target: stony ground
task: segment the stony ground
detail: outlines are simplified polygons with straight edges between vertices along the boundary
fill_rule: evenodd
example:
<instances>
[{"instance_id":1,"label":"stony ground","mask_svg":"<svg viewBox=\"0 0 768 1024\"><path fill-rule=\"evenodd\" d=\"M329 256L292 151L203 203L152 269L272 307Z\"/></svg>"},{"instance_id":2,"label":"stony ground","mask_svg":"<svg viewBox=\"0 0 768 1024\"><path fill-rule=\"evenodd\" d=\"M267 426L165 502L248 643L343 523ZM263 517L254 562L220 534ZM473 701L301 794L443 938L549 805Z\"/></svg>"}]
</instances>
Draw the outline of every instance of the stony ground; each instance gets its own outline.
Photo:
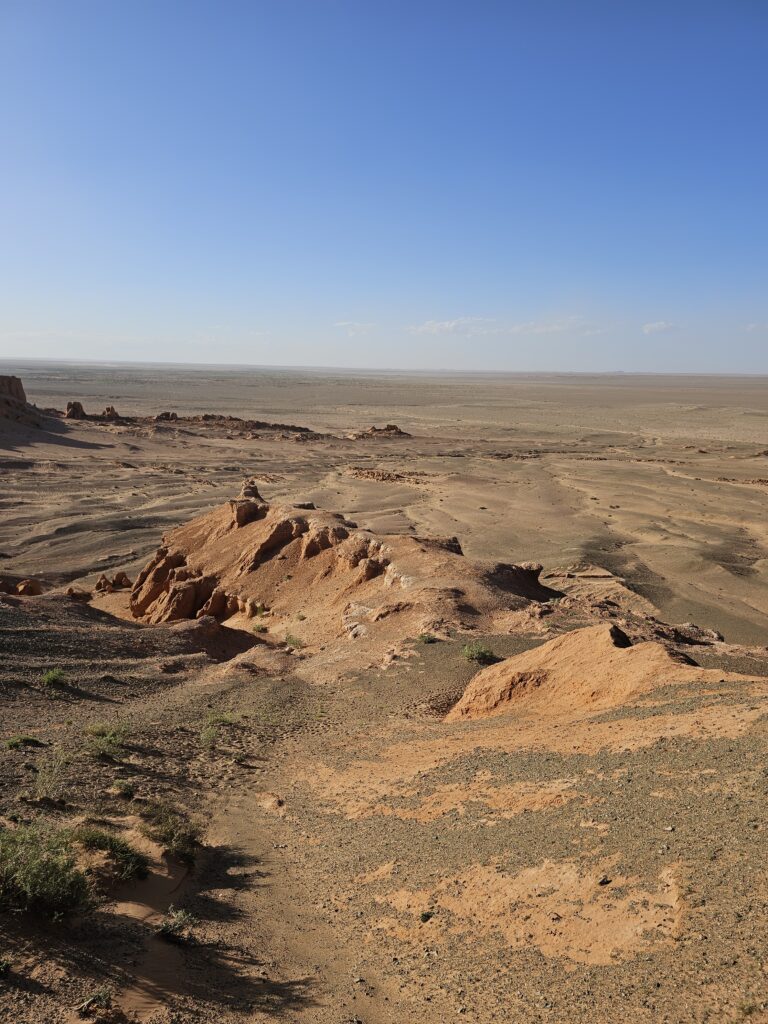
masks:
<instances>
[{"instance_id":1,"label":"stony ground","mask_svg":"<svg viewBox=\"0 0 768 1024\"><path fill-rule=\"evenodd\" d=\"M187 432L166 424L149 430L85 423L51 436L1 437L0 574L44 580L43 597L0 597L0 814L3 823L101 821L144 846L151 863L149 879L120 887L94 869L97 897L91 912L61 922L4 914L0 920L0 1020L73 1024L84 1001L106 988L112 1008L88 1007L85 1018L178 1024L278 1019L315 1024L401 1024L406 1021L671 1022L768 1021L765 831L768 688L764 396L751 390L711 392L702 382L605 387L602 381L527 385L313 381L248 382L254 394L272 396L258 414L333 432L335 439L300 443L274 435L248 439L221 425ZM661 678L657 690L611 711L537 720L522 712L487 721L447 724L441 721L477 669L461 653L463 639L409 644L412 656L318 685L300 651L263 654L254 634L195 625L143 627L125 620L120 593L90 605L64 596L67 585L89 589L102 571L136 573L168 528L237 493L242 477L258 474L269 499L306 500L343 512L372 529L460 536L468 556L545 562L547 569L588 561L617 572L668 621L695 620L748 647L686 642L679 648L703 666L748 675L751 681L688 685ZM139 836L142 813L160 797L200 824L202 843L190 870ZM481 638L502 658L586 622L564 610L536 630ZM167 403L138 382L88 380L99 400ZM163 943L155 930L170 906L190 910L196 920L185 944ZM342 439L346 430L394 420L416 436L405 442ZM232 380L204 400L191 382L178 410L243 414L246 408L218 405ZM106 759L93 749L91 731L102 724L119 729L121 745ZM39 405L56 404L72 376L26 386ZM64 672L55 686L41 682L52 667ZM248 669L236 657L252 647Z\"/></svg>"}]
</instances>

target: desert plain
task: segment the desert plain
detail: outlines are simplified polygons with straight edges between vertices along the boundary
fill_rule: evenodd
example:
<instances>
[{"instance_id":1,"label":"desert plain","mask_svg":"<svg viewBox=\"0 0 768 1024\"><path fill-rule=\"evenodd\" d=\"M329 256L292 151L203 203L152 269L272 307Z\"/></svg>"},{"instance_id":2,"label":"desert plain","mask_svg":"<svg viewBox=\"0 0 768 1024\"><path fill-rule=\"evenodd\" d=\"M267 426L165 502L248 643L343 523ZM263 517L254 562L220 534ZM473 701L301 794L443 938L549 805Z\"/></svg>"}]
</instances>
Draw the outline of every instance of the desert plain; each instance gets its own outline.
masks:
<instances>
[{"instance_id":1,"label":"desert plain","mask_svg":"<svg viewBox=\"0 0 768 1024\"><path fill-rule=\"evenodd\" d=\"M0 837L27 831L62 843L89 895L82 905L51 915L0 888L0 1018L32 1024L86 1019L166 1024L284 1020L310 1024L484 1022L768 1021L768 888L766 846L768 654L768 378L675 375L473 375L202 367L50 364L22 360L0 363ZM133 873L93 835L107 833L141 855L143 871Z\"/></svg>"}]
</instances>

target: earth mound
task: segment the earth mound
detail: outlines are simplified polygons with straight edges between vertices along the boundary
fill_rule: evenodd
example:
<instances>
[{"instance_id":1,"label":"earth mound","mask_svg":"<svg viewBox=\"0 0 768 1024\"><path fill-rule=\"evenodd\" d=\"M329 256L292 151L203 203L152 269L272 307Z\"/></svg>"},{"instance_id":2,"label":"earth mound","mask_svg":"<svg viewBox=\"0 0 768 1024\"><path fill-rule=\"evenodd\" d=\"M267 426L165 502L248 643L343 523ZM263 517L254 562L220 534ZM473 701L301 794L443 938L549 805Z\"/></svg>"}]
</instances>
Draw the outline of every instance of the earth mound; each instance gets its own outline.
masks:
<instances>
[{"instance_id":1,"label":"earth mound","mask_svg":"<svg viewBox=\"0 0 768 1024\"><path fill-rule=\"evenodd\" d=\"M617 707L637 696L669 683L725 678L723 672L701 669L689 659L675 655L659 642L645 641L634 644L620 628L612 624L603 623L564 634L536 648L481 670L470 682L462 697L446 716L446 721L465 721L504 714L516 709L530 708L538 714L567 714Z\"/></svg>"},{"instance_id":2,"label":"earth mound","mask_svg":"<svg viewBox=\"0 0 768 1024\"><path fill-rule=\"evenodd\" d=\"M539 582L540 565L483 564L466 559L456 538L439 539L397 535L375 535L332 512L289 505L270 505L261 497L254 481L245 481L239 497L172 531L135 581L129 604L134 617L153 624L207 616L269 634L268 641L288 642L294 649L304 648L337 670L398 653L402 645L424 631L444 635L449 630L489 629L499 610L522 609L559 595Z\"/></svg>"}]
</instances>

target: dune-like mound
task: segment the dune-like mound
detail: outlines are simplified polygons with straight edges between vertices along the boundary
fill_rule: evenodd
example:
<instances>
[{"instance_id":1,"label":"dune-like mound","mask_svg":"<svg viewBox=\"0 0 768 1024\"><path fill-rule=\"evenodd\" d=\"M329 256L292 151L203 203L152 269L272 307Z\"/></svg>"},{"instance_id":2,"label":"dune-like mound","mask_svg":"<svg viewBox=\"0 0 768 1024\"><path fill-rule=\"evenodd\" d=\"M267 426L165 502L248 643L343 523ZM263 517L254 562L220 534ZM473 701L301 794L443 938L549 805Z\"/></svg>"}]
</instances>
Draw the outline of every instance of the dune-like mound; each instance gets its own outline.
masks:
<instances>
[{"instance_id":1,"label":"dune-like mound","mask_svg":"<svg viewBox=\"0 0 768 1024\"><path fill-rule=\"evenodd\" d=\"M247 480L239 497L172 531L133 585L130 601L132 615L147 622L159 623L209 615L236 626L250 620L272 640L285 640L324 657L340 668L347 664L349 647L356 649L355 664L386 655L423 631L439 633L449 629L487 628L499 610L523 608L559 595L539 582L540 565L472 562L464 557L456 537L446 539L374 534L334 513L295 505L270 505L261 497L253 481Z\"/></svg>"},{"instance_id":2,"label":"dune-like mound","mask_svg":"<svg viewBox=\"0 0 768 1024\"><path fill-rule=\"evenodd\" d=\"M22 382L18 377L10 375L0 375L0 421L8 421L25 425L39 426L41 422L41 417L38 411L28 403Z\"/></svg>"},{"instance_id":3,"label":"dune-like mound","mask_svg":"<svg viewBox=\"0 0 768 1024\"><path fill-rule=\"evenodd\" d=\"M534 709L537 714L563 714L616 707L636 696L672 682L701 681L709 678L724 679L724 673L700 668L689 660L677 657L659 642L647 641L633 644L624 632L615 625L603 623L564 634L534 649L484 669L473 678L459 701L446 716L446 721L463 721L499 715L522 707Z\"/></svg>"}]
</instances>

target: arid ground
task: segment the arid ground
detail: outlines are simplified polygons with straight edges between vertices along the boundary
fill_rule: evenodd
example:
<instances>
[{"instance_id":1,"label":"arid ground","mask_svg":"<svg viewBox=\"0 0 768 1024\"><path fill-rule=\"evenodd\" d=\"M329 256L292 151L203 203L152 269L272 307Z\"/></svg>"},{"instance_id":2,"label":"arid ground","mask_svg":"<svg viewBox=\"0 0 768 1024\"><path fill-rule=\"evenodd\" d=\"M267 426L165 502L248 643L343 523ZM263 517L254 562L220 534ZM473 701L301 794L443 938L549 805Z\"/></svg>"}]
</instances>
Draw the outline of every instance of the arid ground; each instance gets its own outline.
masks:
<instances>
[{"instance_id":1,"label":"arid ground","mask_svg":"<svg viewBox=\"0 0 768 1024\"><path fill-rule=\"evenodd\" d=\"M0 837L31 828L65 839L90 892L87 906L55 915L4 898L0 844L0 1019L31 1024L87 1019L172 1024L280 1020L324 1024L655 1022L768 1021L768 886L766 844L768 681L768 378L674 376L477 376L0 363L24 384L27 406L9 392L0 409ZM110 854L84 842L87 827L120 838L146 857L147 878L121 879ZM155 820L160 806L194 847L183 851Z\"/></svg>"}]
</instances>

